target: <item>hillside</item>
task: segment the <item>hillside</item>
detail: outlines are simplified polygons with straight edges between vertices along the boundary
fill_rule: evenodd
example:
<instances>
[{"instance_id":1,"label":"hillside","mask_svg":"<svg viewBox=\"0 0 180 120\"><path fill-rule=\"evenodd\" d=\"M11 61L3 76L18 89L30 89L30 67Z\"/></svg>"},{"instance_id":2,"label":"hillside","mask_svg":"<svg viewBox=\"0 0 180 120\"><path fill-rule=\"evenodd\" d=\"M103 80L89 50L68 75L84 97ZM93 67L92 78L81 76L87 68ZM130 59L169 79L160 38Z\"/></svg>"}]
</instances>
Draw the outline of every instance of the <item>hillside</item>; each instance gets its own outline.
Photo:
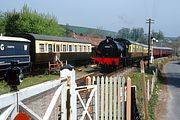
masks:
<instances>
[{"instance_id":1,"label":"hillside","mask_svg":"<svg viewBox=\"0 0 180 120\"><path fill-rule=\"evenodd\" d=\"M105 30L98 29L94 28L83 27L75 26L67 25L63 25L64 27L76 33L76 34L88 36L95 37L102 37L111 36L115 36L116 34L116 32Z\"/></svg>"}]
</instances>

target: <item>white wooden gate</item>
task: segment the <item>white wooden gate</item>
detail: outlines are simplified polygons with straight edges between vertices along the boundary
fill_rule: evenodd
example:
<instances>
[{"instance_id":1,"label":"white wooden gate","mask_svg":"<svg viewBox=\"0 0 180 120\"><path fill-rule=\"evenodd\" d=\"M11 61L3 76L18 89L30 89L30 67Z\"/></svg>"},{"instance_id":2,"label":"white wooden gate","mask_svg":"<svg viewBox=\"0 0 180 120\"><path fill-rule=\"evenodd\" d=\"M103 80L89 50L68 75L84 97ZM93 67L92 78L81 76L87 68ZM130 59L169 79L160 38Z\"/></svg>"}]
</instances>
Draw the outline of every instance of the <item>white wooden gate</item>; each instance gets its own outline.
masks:
<instances>
[{"instance_id":1,"label":"white wooden gate","mask_svg":"<svg viewBox=\"0 0 180 120\"><path fill-rule=\"evenodd\" d=\"M60 105L60 109L59 111L61 120L126 120L131 120L131 82L130 78L126 81L124 77L100 77L96 77L98 78L93 77L93 83L97 83L92 85L84 86L77 86L75 77L75 73L74 69L71 70L65 69L60 72L61 77L59 81L51 81L38 85L28 88L21 90L18 92L0 96L0 109L6 109L0 116L0 120L5 120L8 118L13 119L19 111L19 107L22 107L31 118L38 120L46 120L50 119L50 115L52 114L53 109L56 105L58 98L61 98ZM22 101L42 92L50 89L56 87L57 89L54 94L50 103L49 104L43 117L40 116L24 104ZM126 87L124 86L126 82ZM81 106L81 109L78 108ZM84 100L84 96L86 97Z\"/></svg>"},{"instance_id":2,"label":"white wooden gate","mask_svg":"<svg viewBox=\"0 0 180 120\"><path fill-rule=\"evenodd\" d=\"M127 81L127 83L124 77L100 77L102 78L98 77L96 78L92 78L94 79L92 80L97 82L97 97L98 95L97 102L97 108L98 120L126 120L124 119L130 120L131 118L130 114L131 112L131 81L129 77ZM127 84L125 87L125 81ZM126 106L126 110L125 108ZM126 115L126 119L125 117Z\"/></svg>"}]
</instances>

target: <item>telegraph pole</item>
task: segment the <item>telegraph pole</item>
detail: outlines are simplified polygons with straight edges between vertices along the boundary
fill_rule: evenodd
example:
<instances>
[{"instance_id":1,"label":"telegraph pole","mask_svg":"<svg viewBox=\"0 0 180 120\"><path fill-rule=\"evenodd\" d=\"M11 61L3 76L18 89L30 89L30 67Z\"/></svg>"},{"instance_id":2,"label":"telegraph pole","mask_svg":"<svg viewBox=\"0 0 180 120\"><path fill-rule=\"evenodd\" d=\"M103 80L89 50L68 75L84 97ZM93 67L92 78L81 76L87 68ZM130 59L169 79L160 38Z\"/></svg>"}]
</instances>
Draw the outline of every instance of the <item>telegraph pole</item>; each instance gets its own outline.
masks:
<instances>
[{"instance_id":1,"label":"telegraph pole","mask_svg":"<svg viewBox=\"0 0 180 120\"><path fill-rule=\"evenodd\" d=\"M148 68L149 70L150 58L150 46L151 32L151 23L154 23L154 20L153 20L150 18L146 20L146 23L150 24L149 25L148 38Z\"/></svg>"}]
</instances>

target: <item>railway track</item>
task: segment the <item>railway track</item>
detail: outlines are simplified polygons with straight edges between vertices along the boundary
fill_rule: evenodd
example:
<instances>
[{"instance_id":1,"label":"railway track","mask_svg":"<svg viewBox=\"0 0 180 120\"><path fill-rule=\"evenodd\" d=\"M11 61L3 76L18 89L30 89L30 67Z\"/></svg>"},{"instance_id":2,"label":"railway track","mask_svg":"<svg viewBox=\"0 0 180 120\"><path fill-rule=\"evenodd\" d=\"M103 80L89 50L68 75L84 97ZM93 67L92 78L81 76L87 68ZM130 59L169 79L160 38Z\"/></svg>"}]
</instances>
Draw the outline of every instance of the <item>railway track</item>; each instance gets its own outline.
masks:
<instances>
[{"instance_id":1,"label":"railway track","mask_svg":"<svg viewBox=\"0 0 180 120\"><path fill-rule=\"evenodd\" d=\"M124 67L126 68L121 68L115 71L107 73L103 73L98 71L91 73L85 75L77 79L76 80L77 86L83 86L88 85L87 79L85 78L90 77L92 81L92 77L96 77L99 76L100 77L105 76L103 77L108 76L108 77L112 76L113 77L118 76L122 76L136 69L134 68L136 67Z\"/></svg>"}]
</instances>

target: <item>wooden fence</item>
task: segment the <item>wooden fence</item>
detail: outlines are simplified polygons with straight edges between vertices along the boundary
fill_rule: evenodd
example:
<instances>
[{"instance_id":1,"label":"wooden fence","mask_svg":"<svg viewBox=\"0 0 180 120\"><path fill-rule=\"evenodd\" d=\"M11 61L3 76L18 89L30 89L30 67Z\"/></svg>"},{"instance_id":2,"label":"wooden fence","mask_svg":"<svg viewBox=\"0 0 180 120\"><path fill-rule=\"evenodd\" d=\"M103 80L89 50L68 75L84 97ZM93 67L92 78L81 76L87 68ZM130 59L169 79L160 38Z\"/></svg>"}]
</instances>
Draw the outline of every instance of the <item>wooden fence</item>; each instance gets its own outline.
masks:
<instances>
[{"instance_id":1,"label":"wooden fence","mask_svg":"<svg viewBox=\"0 0 180 120\"><path fill-rule=\"evenodd\" d=\"M131 120L131 80L129 77L127 80L123 77L96 77L98 78L93 77L93 84L88 85L84 86L77 86L75 80L75 73L74 69L71 70L67 69L63 69L60 73L60 80L51 81L27 88L21 90L17 92L3 95L0 96L0 119L4 120L7 119L13 119L22 109L30 118L40 120L44 120L53 119L52 117L53 111L55 107L60 106L59 113L55 115L56 119L59 114L59 119L64 120ZM47 103L47 107L43 109L39 109L39 103L35 103L40 112L45 111L42 116L37 110L30 107L23 101L30 99L35 96L37 96L36 100L43 98L38 96L46 91L51 90L49 89L56 88L53 95ZM85 95L86 99L83 98L83 94ZM81 105L81 109L77 108ZM18 108L21 107L21 109Z\"/></svg>"},{"instance_id":2,"label":"wooden fence","mask_svg":"<svg viewBox=\"0 0 180 120\"><path fill-rule=\"evenodd\" d=\"M123 77L96 77L98 78L93 77L93 81L97 83L97 113L98 117L97 120L130 120L131 118L131 80L129 77L127 80Z\"/></svg>"},{"instance_id":3,"label":"wooden fence","mask_svg":"<svg viewBox=\"0 0 180 120\"><path fill-rule=\"evenodd\" d=\"M146 89L148 102L150 100L152 93L153 95L154 86L155 88L155 83L157 79L157 76L158 72L156 68L156 71L153 71L153 75L151 80L148 79L146 82Z\"/></svg>"}]
</instances>

